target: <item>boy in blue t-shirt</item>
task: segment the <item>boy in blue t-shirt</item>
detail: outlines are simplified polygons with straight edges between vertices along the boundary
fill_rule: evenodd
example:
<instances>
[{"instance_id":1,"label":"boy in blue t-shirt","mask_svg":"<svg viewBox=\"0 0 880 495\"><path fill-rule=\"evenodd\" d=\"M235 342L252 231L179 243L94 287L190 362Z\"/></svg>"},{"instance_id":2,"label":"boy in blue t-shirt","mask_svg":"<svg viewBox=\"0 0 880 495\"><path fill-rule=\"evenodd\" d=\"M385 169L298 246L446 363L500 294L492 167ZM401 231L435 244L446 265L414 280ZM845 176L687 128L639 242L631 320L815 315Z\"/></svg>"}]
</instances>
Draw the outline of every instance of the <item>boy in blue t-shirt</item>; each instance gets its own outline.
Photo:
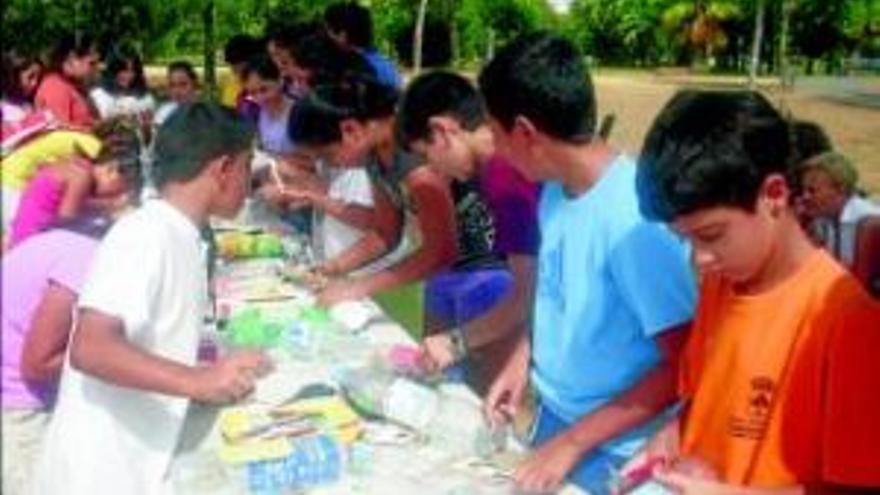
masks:
<instances>
[{"instance_id":1,"label":"boy in blue t-shirt","mask_svg":"<svg viewBox=\"0 0 880 495\"><path fill-rule=\"evenodd\" d=\"M552 34L538 33L521 37L503 49L484 70L478 80L491 117L490 122L498 150L510 156L530 180L545 182L538 211L541 237L534 318L531 342L524 338L487 395L486 412L493 421L505 421L515 413L530 377L539 401L533 439L537 451L514 474L519 487L531 491L555 490L566 478L593 493L607 493L609 474L630 457L658 423L657 418L675 402L677 361L695 305L695 283L689 264L687 246L664 226L650 222L640 214L636 189L636 166L630 158L618 154L595 134L595 98L584 60L570 42Z\"/></svg>"}]
</instances>

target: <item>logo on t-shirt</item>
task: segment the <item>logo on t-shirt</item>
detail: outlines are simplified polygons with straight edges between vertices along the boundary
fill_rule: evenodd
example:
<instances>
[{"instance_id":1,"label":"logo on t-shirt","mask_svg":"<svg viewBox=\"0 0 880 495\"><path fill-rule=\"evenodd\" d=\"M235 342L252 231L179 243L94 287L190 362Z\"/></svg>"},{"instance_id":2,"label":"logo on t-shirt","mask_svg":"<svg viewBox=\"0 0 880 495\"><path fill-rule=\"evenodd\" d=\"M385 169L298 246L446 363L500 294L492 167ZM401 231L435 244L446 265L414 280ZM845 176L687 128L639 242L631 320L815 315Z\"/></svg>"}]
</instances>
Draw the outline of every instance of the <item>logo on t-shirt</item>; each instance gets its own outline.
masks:
<instances>
[{"instance_id":1,"label":"logo on t-shirt","mask_svg":"<svg viewBox=\"0 0 880 495\"><path fill-rule=\"evenodd\" d=\"M757 440L763 437L770 419L775 385L773 379L758 376L752 379L750 383L750 387L745 406L740 412L731 417L729 430L732 437Z\"/></svg>"}]
</instances>

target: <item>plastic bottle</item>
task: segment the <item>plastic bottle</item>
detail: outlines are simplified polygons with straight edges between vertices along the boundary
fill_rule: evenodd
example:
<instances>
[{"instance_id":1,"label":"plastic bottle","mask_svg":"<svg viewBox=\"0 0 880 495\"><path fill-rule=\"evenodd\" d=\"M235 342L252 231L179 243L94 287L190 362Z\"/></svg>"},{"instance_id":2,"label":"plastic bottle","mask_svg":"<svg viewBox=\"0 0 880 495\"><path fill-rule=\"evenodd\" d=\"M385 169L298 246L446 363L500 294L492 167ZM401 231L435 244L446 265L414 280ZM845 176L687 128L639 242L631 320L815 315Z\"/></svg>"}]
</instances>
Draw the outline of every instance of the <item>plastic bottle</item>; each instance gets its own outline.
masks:
<instances>
[{"instance_id":1,"label":"plastic bottle","mask_svg":"<svg viewBox=\"0 0 880 495\"><path fill-rule=\"evenodd\" d=\"M340 479L345 470L348 455L345 447L332 437L327 435L320 435L292 440L292 451L285 459L248 463L246 473L248 490L255 495L276 495L296 492L333 483Z\"/></svg>"},{"instance_id":2,"label":"plastic bottle","mask_svg":"<svg viewBox=\"0 0 880 495\"><path fill-rule=\"evenodd\" d=\"M444 393L406 378L398 376L383 368L372 367L348 372L342 379L343 388L355 407L363 413L390 420L408 427L427 437L436 446L446 452L457 455L487 455L494 450L495 443L478 405L455 395Z\"/></svg>"}]
</instances>

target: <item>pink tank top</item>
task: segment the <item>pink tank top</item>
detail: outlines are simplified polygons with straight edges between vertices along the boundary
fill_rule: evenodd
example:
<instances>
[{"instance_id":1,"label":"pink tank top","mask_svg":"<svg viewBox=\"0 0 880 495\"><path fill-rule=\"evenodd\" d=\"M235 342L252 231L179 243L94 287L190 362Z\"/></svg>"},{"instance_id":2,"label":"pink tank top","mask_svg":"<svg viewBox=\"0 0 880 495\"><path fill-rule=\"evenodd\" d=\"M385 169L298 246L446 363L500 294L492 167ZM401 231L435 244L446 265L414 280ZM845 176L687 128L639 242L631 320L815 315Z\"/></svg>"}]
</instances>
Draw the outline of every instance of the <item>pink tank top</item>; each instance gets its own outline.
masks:
<instances>
[{"instance_id":1,"label":"pink tank top","mask_svg":"<svg viewBox=\"0 0 880 495\"><path fill-rule=\"evenodd\" d=\"M44 166L38 172L26 188L22 196L12 224L10 239L10 246L15 246L27 238L44 230L50 226L57 220L64 193L64 185L58 177L50 170L50 166ZM73 161L76 166L89 166L84 163Z\"/></svg>"}]
</instances>

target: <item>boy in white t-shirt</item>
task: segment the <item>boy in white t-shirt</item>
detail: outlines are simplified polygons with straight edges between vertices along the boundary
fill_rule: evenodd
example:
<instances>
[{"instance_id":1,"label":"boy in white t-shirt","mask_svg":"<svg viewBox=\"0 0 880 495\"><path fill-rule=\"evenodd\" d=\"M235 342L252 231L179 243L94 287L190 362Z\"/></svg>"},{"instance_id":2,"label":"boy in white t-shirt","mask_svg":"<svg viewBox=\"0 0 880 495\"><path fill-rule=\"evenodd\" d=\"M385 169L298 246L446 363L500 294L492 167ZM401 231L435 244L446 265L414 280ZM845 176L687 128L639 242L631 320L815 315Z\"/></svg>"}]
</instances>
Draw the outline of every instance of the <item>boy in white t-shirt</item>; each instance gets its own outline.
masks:
<instances>
[{"instance_id":1,"label":"boy in white t-shirt","mask_svg":"<svg viewBox=\"0 0 880 495\"><path fill-rule=\"evenodd\" d=\"M197 103L183 106L168 119L157 137L155 178L162 195L116 223L100 247L79 301L78 322L73 330L55 414L50 425L35 482L38 494L160 494L172 492L169 471L190 400L220 404L238 401L252 390L255 380L267 370L267 360L258 353L233 354L211 364L197 364L197 347L204 320L209 311L206 246L200 233L211 215L233 217L242 205L247 192L252 131L231 112L211 104Z\"/></svg>"}]
</instances>

